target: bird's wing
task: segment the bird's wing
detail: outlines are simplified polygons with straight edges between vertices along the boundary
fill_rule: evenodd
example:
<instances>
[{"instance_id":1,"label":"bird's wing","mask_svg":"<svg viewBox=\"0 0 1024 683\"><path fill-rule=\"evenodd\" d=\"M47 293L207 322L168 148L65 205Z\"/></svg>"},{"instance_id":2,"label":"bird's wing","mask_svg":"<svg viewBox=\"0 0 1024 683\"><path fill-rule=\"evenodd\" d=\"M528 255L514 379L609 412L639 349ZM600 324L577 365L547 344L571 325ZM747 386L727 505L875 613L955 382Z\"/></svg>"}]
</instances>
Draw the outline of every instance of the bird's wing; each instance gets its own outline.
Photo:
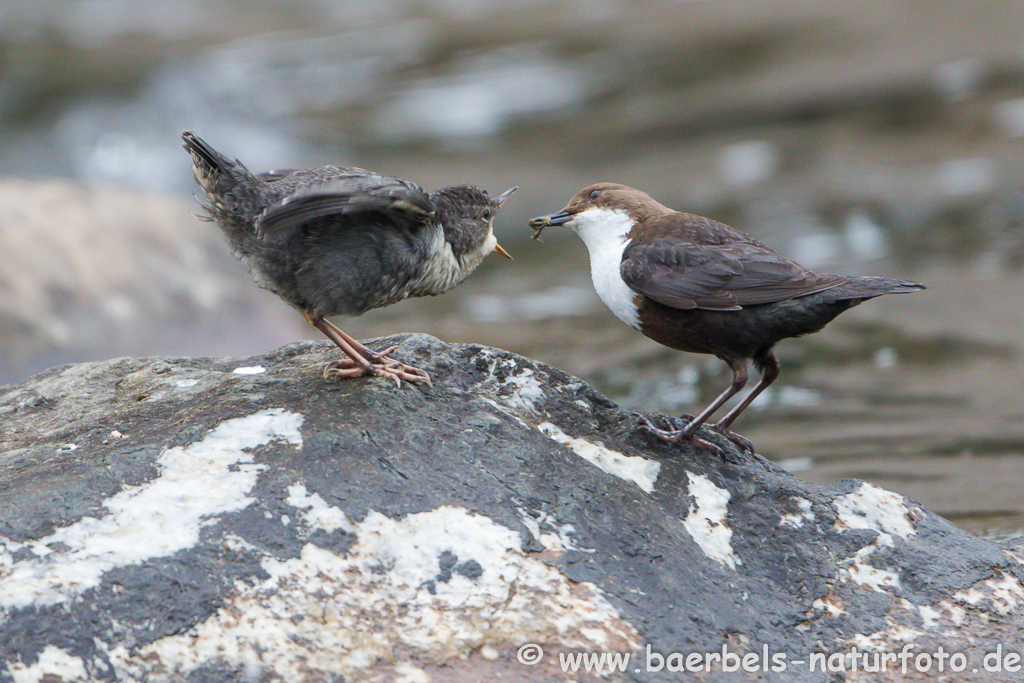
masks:
<instances>
[{"instance_id":1,"label":"bird's wing","mask_svg":"<svg viewBox=\"0 0 1024 683\"><path fill-rule=\"evenodd\" d=\"M681 244L676 240L656 238L629 245L624 252L620 272L626 284L636 291L664 305L680 309L737 310L745 306L769 303L803 296L835 287L847 281L847 277L811 271L756 242L715 245L687 243Z\"/></svg>"},{"instance_id":2,"label":"bird's wing","mask_svg":"<svg viewBox=\"0 0 1024 683\"><path fill-rule=\"evenodd\" d=\"M362 215L373 213L391 215L397 218L410 218L416 221L424 221L435 214L428 194L416 183L362 171L355 173L344 173L303 186L265 209L258 219L256 225L257 234L263 239L276 241L290 236L301 227L315 220L331 216L338 218L337 227L350 225Z\"/></svg>"}]
</instances>

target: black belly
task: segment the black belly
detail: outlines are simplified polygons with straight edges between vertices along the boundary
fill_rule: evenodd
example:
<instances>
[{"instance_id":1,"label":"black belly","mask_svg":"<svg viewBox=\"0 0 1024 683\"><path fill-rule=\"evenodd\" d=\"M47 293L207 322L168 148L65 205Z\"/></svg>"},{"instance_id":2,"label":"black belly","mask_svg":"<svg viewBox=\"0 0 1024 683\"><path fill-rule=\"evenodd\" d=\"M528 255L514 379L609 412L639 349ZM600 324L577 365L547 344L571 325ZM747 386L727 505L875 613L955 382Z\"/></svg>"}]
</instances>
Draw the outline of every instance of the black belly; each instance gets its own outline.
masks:
<instances>
[{"instance_id":1,"label":"black belly","mask_svg":"<svg viewBox=\"0 0 1024 683\"><path fill-rule=\"evenodd\" d=\"M682 310L669 307L642 296L636 296L642 333L665 346L688 352L712 354L724 359L735 358L749 358L765 351L782 339L817 332L842 312L859 303L860 299L838 299L827 291L799 298L747 307L734 311Z\"/></svg>"}]
</instances>

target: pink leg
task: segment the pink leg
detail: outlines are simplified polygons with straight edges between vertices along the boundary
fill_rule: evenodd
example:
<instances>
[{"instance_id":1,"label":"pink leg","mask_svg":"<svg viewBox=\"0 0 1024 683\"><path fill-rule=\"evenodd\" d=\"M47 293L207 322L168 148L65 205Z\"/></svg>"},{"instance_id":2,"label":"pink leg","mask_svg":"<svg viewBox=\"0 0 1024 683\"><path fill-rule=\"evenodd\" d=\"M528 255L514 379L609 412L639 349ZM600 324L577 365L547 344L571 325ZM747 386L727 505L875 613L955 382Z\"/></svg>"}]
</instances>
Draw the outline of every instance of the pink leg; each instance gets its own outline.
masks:
<instances>
[{"instance_id":1,"label":"pink leg","mask_svg":"<svg viewBox=\"0 0 1024 683\"><path fill-rule=\"evenodd\" d=\"M424 382L432 386L429 375L424 371L401 363L387 356L397 347L391 347L380 354L375 353L347 334L324 317L305 310L304 315L308 322L319 330L349 357L328 363L323 370L324 378L348 379L367 375L393 378L400 387L402 379L416 384Z\"/></svg>"}]
</instances>

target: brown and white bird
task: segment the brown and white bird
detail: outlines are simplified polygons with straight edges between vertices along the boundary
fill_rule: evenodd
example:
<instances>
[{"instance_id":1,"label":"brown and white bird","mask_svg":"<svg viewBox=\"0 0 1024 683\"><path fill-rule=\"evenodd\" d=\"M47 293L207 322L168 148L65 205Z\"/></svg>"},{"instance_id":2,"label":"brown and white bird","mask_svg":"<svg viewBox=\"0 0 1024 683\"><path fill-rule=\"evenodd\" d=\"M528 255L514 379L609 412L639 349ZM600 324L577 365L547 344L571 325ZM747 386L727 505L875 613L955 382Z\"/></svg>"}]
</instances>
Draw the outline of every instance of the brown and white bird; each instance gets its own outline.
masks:
<instances>
[{"instance_id":1,"label":"brown and white bird","mask_svg":"<svg viewBox=\"0 0 1024 683\"><path fill-rule=\"evenodd\" d=\"M678 350L716 355L729 366L734 377L729 387L681 430L660 430L644 417L641 429L667 442L686 440L721 456L721 448L696 435L699 428L748 382L747 360L752 360L763 376L750 393L711 428L752 454L752 443L729 430L734 421L778 376L780 368L772 349L779 340L816 332L841 313L862 301L886 294L918 291L926 288L918 283L878 277L855 277L814 272L781 255L745 233L707 218L669 209L641 191L614 183L597 183L579 191L562 211L530 220L536 239L547 225L566 225L579 235L589 250L593 283L600 298L619 319L659 343Z\"/></svg>"},{"instance_id":2,"label":"brown and white bird","mask_svg":"<svg viewBox=\"0 0 1024 683\"><path fill-rule=\"evenodd\" d=\"M184 147L192 156L194 178L208 197L203 206L224 232L232 250L256 284L280 296L341 349L348 357L328 364L323 371L325 378L352 378L367 375L430 384L428 373L388 357L396 347L375 353L328 321L328 316L354 316L410 298L443 294L465 280L492 250L510 258L493 235L493 221L499 209L517 188L490 199L486 191L472 185L455 185L428 193L415 183L352 167L325 166L313 169L251 173L237 160L224 156L191 132L183 132Z\"/></svg>"}]
</instances>

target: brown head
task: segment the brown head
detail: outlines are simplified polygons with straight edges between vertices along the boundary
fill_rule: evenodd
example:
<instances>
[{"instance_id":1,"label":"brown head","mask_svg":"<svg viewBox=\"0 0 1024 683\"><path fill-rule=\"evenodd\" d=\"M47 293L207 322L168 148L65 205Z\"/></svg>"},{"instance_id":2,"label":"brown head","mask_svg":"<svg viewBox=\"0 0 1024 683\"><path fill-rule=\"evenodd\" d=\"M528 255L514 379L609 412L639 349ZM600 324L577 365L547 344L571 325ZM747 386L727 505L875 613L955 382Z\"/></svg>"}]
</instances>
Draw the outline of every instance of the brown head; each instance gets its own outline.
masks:
<instances>
[{"instance_id":1,"label":"brown head","mask_svg":"<svg viewBox=\"0 0 1024 683\"><path fill-rule=\"evenodd\" d=\"M621 184L602 182L590 185L579 191L561 211L532 219L529 223L535 232L533 239L539 239L542 231L547 225L566 225L578 233L586 240L584 232L589 226L599 230L598 224L620 221L608 221L611 216L620 216L631 223L635 223L649 217L673 212L670 208L664 206L642 191Z\"/></svg>"}]
</instances>

